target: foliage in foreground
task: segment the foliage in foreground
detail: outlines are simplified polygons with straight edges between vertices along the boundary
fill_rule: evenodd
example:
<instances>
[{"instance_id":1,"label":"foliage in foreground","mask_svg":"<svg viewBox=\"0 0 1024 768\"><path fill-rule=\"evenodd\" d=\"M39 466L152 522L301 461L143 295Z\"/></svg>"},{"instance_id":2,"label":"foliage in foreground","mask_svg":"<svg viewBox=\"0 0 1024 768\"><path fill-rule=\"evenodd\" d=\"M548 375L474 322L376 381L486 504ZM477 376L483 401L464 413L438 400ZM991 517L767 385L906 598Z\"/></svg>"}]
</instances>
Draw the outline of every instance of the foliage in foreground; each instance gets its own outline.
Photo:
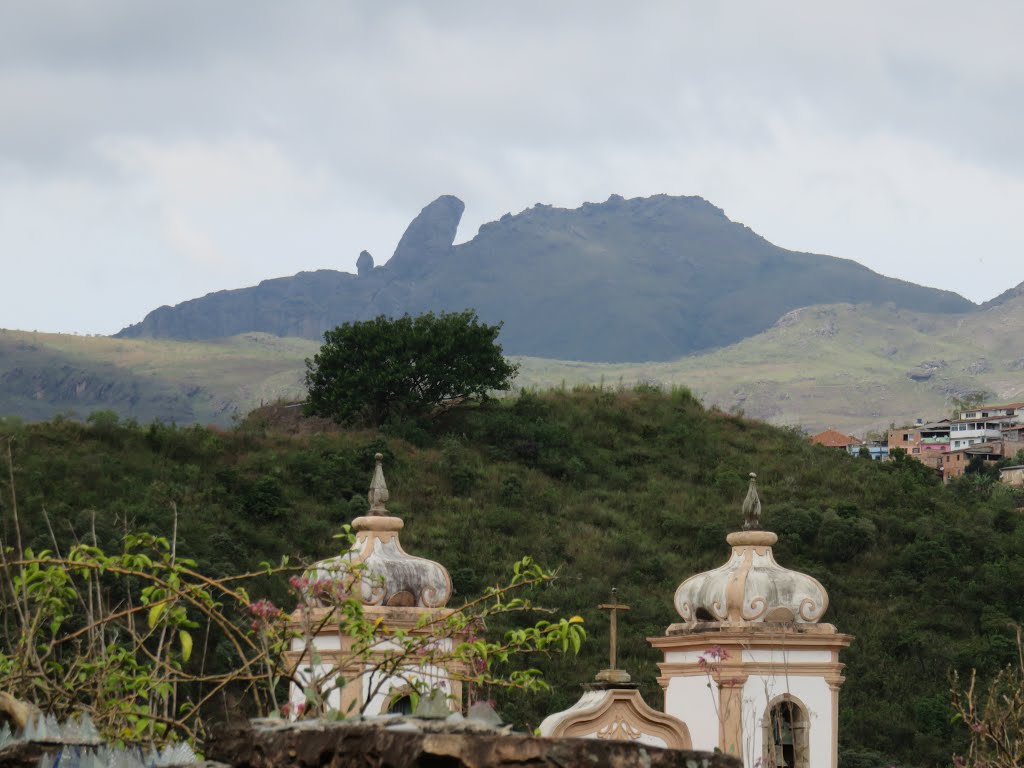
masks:
<instances>
[{"instance_id":1,"label":"foliage in foreground","mask_svg":"<svg viewBox=\"0 0 1024 768\"><path fill-rule=\"evenodd\" d=\"M146 533L125 535L121 553L110 555L93 544L73 544L67 552L23 550L18 517L12 519L16 545L0 541L0 603L3 607L3 639L0 643L0 691L63 722L87 714L107 739L117 743L201 742L218 701L230 697L234 706L253 716L342 717L362 712L335 712L328 703L333 692L346 685L370 681L369 703L387 680L400 680L418 696L431 693L419 671L426 666L451 668L450 679L467 684L471 694L498 688L521 691L545 690L541 673L534 666L507 670L509 660L550 653L578 652L586 635L581 618L542 620L489 639L484 631L488 622L537 610L528 594L555 578L528 557L514 564L512 578L450 611L424 613L414 633L366 616L359 598L364 575L358 565L331 579L290 578L299 607L289 614L267 599L252 600L247 587L260 580L302 570L286 566L219 578L206 577L191 560L176 554L176 541ZM312 638L327 627L352 639L337 668L359 668L348 680L329 668L319 676L299 675L299 665L321 665L317 651L289 664L284 655L296 637L313 650ZM290 683L303 690L303 702L291 711L286 701ZM212 658L211 637L230 651L227 659ZM192 655L198 634L201 653Z\"/></svg>"},{"instance_id":2,"label":"foliage in foreground","mask_svg":"<svg viewBox=\"0 0 1024 768\"><path fill-rule=\"evenodd\" d=\"M450 411L430 424L394 423L387 432L347 429L307 435L286 419L287 410L258 412L232 432L97 420L88 426L64 420L0 428L1 435L13 437L14 466L28 548L52 548L42 510L46 508L59 542L94 526L103 549L117 552L125 527L170 536L173 500L179 509L179 554L199 561L215 577L251 570L285 552L307 561L332 555L337 526L366 511L365 489L377 450L387 454L392 511L405 519L402 541L407 550L445 563L461 596L476 595L501 580L510 552L526 552L560 571L559 581L543 589L543 602L562 615L582 614L595 641L584 645L578 658L547 657L539 662L552 691L528 700L494 692L505 717L525 729L577 700L579 687L605 665L604 616L596 609L613 585L632 608L620 628L620 658L653 706L661 700L655 654L645 641L677 620L670 601L677 585L692 573L723 564L729 552L723 537L739 525L747 472L758 472L766 525L781 536L775 555L782 565L811 573L827 587L832 604L825 619L857 637L844 656L846 681L841 694L841 764L853 767L948 765L950 754L967 752L966 732L952 721L947 672L976 668L983 683L1017 657L1009 622L1024 623L1024 535L1017 494L981 476L943 487L922 465L909 460L882 465L807 444L801 434L705 409L686 393L647 390L556 392ZM293 606L285 578L267 581L259 594L280 605ZM230 660L231 646L211 637L207 658ZM10 520L6 480L0 475L0 511Z\"/></svg>"},{"instance_id":3,"label":"foliage in foreground","mask_svg":"<svg viewBox=\"0 0 1024 768\"><path fill-rule=\"evenodd\" d=\"M1016 628L1017 657L1014 662L1001 669L989 682L979 685L977 671L972 671L965 683L955 672L952 680L953 704L956 713L954 720L962 723L969 732L969 743L965 754L956 756L953 763L956 768L1019 768L1024 762L1024 645L1021 628Z\"/></svg>"}]
</instances>

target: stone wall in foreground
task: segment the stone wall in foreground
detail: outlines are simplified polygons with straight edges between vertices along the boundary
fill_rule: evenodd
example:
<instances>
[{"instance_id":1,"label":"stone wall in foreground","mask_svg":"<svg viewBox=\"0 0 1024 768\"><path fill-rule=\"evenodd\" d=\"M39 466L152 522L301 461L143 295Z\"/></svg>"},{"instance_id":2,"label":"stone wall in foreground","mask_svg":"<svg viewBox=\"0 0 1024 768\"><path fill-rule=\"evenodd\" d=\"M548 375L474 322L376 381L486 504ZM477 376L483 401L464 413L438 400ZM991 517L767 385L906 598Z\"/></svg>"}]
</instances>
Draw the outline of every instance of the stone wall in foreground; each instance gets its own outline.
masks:
<instances>
[{"instance_id":1,"label":"stone wall in foreground","mask_svg":"<svg viewBox=\"0 0 1024 768\"><path fill-rule=\"evenodd\" d=\"M722 754L652 748L630 742L583 739L547 739L474 726L469 722L461 724L407 717L388 717L369 720L351 720L332 723L313 721L292 724L267 721L221 727L206 744L207 759L238 768L596 768L742 768L739 760Z\"/></svg>"}]
</instances>

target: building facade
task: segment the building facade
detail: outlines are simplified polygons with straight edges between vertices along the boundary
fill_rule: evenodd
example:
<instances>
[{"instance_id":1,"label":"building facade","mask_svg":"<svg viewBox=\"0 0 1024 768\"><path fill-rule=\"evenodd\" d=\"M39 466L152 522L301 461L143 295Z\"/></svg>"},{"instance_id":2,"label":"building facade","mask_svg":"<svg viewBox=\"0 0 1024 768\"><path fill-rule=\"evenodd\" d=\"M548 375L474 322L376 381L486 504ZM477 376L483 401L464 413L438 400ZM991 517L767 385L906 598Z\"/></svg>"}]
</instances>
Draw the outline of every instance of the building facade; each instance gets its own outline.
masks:
<instances>
[{"instance_id":1,"label":"building facade","mask_svg":"<svg viewBox=\"0 0 1024 768\"><path fill-rule=\"evenodd\" d=\"M1024 488L1024 465L1017 465L1002 468L1000 471L1000 481L1009 486L1019 488Z\"/></svg>"},{"instance_id":2,"label":"building facade","mask_svg":"<svg viewBox=\"0 0 1024 768\"><path fill-rule=\"evenodd\" d=\"M994 440L986 442L978 443L951 451L943 456L943 481L947 483L951 480L965 474L972 460L994 463L1001 461L1004 457L1005 443L1001 440Z\"/></svg>"},{"instance_id":3,"label":"building facade","mask_svg":"<svg viewBox=\"0 0 1024 768\"><path fill-rule=\"evenodd\" d=\"M863 441L851 435L847 435L831 428L829 428L821 432L811 436L809 438L812 443L828 447L849 451L859 448Z\"/></svg>"},{"instance_id":4,"label":"building facade","mask_svg":"<svg viewBox=\"0 0 1024 768\"><path fill-rule=\"evenodd\" d=\"M983 405L973 408L960 411L959 416L960 420L971 420L995 418L1008 421L1012 423L1024 423L1024 401L999 405Z\"/></svg>"},{"instance_id":5,"label":"building facade","mask_svg":"<svg viewBox=\"0 0 1024 768\"><path fill-rule=\"evenodd\" d=\"M954 451L981 443L997 441L1002 439L1003 428L1012 426L1012 422L1004 418L965 418L952 421L950 427L950 450Z\"/></svg>"},{"instance_id":6,"label":"building facade","mask_svg":"<svg viewBox=\"0 0 1024 768\"><path fill-rule=\"evenodd\" d=\"M888 435L888 446L890 454L896 447L906 451L907 455L937 469L941 469L943 461L942 456L950 450L950 441L951 421L945 419L925 424L921 419L913 427L891 428Z\"/></svg>"}]
</instances>

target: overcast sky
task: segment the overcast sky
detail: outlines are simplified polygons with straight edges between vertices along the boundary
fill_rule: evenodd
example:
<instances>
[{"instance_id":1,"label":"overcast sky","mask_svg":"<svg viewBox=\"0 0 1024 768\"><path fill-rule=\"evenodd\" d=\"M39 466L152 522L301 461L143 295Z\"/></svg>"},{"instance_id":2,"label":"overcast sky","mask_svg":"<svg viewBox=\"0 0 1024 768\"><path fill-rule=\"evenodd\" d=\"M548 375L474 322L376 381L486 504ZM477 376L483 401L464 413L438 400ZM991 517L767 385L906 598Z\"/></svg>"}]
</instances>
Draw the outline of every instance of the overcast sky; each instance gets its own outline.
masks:
<instances>
[{"instance_id":1,"label":"overcast sky","mask_svg":"<svg viewBox=\"0 0 1024 768\"><path fill-rule=\"evenodd\" d=\"M1024 3L1018 2L650 2L481 2L253 2L141 2L137 0L0 1L0 327L111 334L155 307L308 269L352 270L361 248L386 262L412 216L439 194L457 194L467 205L458 240L470 240L481 224L540 202L569 207L619 194L629 197L661 193L701 195L781 247L852 258L881 273L958 292L980 302L1024 280Z\"/></svg>"}]
</instances>

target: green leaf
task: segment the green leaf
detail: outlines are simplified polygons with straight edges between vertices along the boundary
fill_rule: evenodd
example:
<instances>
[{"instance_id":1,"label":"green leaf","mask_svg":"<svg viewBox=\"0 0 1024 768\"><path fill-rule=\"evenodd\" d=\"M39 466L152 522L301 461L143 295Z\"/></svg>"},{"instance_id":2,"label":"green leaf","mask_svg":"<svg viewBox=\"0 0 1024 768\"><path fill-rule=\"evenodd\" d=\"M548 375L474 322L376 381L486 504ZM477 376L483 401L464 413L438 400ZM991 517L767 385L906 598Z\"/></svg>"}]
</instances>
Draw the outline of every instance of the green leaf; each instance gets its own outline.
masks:
<instances>
[{"instance_id":1,"label":"green leaf","mask_svg":"<svg viewBox=\"0 0 1024 768\"><path fill-rule=\"evenodd\" d=\"M193 647L193 642L191 634L184 630L179 631L179 638L182 649L182 658L184 662L188 661L191 655Z\"/></svg>"},{"instance_id":2,"label":"green leaf","mask_svg":"<svg viewBox=\"0 0 1024 768\"><path fill-rule=\"evenodd\" d=\"M148 614L148 625L151 630L155 627L159 620L162 614L166 609L169 603L163 602L164 603L159 603L151 607Z\"/></svg>"}]
</instances>

